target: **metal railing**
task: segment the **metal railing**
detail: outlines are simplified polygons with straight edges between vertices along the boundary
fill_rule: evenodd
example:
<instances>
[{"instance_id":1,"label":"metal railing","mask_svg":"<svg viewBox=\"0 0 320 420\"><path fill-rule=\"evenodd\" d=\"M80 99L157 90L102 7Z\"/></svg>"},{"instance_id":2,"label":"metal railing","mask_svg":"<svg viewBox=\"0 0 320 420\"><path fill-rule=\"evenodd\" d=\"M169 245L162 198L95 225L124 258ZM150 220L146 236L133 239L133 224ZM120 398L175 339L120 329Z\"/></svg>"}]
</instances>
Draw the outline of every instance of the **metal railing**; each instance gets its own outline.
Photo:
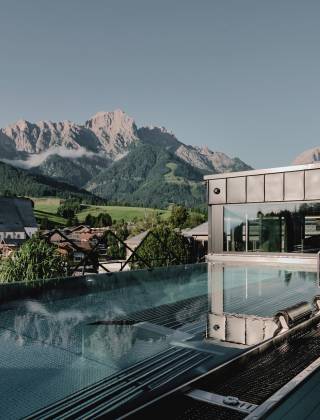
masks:
<instances>
[{"instance_id":1,"label":"metal railing","mask_svg":"<svg viewBox=\"0 0 320 420\"><path fill-rule=\"evenodd\" d=\"M317 254L317 279L318 287L320 287L320 251L318 251Z\"/></svg>"}]
</instances>

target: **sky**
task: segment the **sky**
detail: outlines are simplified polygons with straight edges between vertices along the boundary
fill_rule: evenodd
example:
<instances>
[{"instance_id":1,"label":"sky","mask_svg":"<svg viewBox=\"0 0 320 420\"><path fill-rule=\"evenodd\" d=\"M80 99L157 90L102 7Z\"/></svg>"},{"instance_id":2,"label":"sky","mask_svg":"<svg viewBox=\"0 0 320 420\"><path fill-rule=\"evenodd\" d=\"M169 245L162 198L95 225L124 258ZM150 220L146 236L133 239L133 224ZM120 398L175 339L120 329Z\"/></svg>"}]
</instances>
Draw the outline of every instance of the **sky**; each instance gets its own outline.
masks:
<instances>
[{"instance_id":1,"label":"sky","mask_svg":"<svg viewBox=\"0 0 320 420\"><path fill-rule=\"evenodd\" d=\"M0 0L0 128L21 118L31 121L46 119L54 121L67 120L83 123L97 111L111 111L119 107L134 118L138 126L149 125L163 126L174 132L178 139L188 144L208 147L240 158L255 168L288 165L302 151L320 145L320 1L314 0L85 0Z\"/></svg>"}]
</instances>

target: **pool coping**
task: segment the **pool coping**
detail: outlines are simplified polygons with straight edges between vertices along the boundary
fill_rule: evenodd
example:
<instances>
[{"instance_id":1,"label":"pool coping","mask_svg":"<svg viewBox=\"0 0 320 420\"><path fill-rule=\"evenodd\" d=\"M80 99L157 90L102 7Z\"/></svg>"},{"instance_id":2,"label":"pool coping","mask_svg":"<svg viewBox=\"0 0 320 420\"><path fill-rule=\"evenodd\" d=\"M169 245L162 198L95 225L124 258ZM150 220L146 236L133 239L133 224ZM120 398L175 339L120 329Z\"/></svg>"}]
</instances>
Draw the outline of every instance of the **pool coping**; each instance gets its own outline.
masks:
<instances>
[{"instance_id":1,"label":"pool coping","mask_svg":"<svg viewBox=\"0 0 320 420\"><path fill-rule=\"evenodd\" d=\"M211 253L206 256L206 261L208 262L244 265L255 265L259 264L268 265L279 267L286 266L298 267L300 269L305 268L309 271L317 272L317 254L294 253L258 253L226 252L224 253Z\"/></svg>"}]
</instances>

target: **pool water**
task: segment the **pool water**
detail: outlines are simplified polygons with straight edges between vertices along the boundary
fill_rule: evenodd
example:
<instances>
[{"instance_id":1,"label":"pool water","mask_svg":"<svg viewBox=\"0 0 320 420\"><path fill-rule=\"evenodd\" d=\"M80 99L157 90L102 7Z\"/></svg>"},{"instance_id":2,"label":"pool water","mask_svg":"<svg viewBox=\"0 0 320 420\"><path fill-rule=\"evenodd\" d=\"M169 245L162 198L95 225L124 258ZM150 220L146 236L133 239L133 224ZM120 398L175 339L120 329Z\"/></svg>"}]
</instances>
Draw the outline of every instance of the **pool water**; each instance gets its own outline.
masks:
<instances>
[{"instance_id":1,"label":"pool water","mask_svg":"<svg viewBox=\"0 0 320 420\"><path fill-rule=\"evenodd\" d=\"M312 302L314 296L320 293L320 289L317 282L317 276L315 272L300 271L296 269L287 270L283 269L268 267L252 267L223 267L223 280L219 289L223 290L224 312L230 312L255 315L269 317L275 315L280 310L302 301L307 301ZM211 276L211 285L218 281L218 277L213 268Z\"/></svg>"},{"instance_id":2,"label":"pool water","mask_svg":"<svg viewBox=\"0 0 320 420\"><path fill-rule=\"evenodd\" d=\"M201 264L132 272L96 275L40 282L29 285L21 284L0 286L0 390L0 417L8 419L20 418L65 397L98 381L176 345L181 346L191 343L195 330L202 333L195 337L197 343L202 340L208 310L222 309L226 312L271 316L278 310L303 300L310 301L319 291L315 272L288 271L267 267L235 267ZM220 364L235 354L231 349L224 352L211 353L214 364ZM208 345L203 351L209 354Z\"/></svg>"}]
</instances>

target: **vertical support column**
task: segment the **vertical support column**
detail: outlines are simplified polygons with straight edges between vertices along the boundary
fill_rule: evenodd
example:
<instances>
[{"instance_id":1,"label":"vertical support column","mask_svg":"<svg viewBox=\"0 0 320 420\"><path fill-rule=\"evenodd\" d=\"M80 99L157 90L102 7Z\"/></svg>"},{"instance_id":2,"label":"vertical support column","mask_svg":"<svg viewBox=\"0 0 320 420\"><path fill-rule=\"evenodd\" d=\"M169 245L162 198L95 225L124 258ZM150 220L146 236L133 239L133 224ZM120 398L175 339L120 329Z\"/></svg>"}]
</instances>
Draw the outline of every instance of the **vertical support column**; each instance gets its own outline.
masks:
<instances>
[{"instance_id":1,"label":"vertical support column","mask_svg":"<svg viewBox=\"0 0 320 420\"><path fill-rule=\"evenodd\" d=\"M223 287L224 281L224 270L222 264L213 263L209 263L208 266L209 294L210 292L210 309L211 313L219 314L223 314L224 310L224 291Z\"/></svg>"},{"instance_id":2,"label":"vertical support column","mask_svg":"<svg viewBox=\"0 0 320 420\"><path fill-rule=\"evenodd\" d=\"M223 278L224 272L222 264L213 263L209 263L208 266L209 294L209 308L207 328L207 334L206 334L208 338L216 339L225 341L226 337L226 318L224 312L224 295L223 284L224 280Z\"/></svg>"},{"instance_id":3,"label":"vertical support column","mask_svg":"<svg viewBox=\"0 0 320 420\"><path fill-rule=\"evenodd\" d=\"M209 229L211 232L211 245L210 252L219 253L223 252L224 226L224 205L212 205L210 214L211 213L210 217L211 223L209 223Z\"/></svg>"},{"instance_id":4,"label":"vertical support column","mask_svg":"<svg viewBox=\"0 0 320 420\"><path fill-rule=\"evenodd\" d=\"M213 230L212 211L212 205L209 205L208 208L208 251L206 252L211 253L213 252L213 243L212 239L213 235Z\"/></svg>"},{"instance_id":5,"label":"vertical support column","mask_svg":"<svg viewBox=\"0 0 320 420\"><path fill-rule=\"evenodd\" d=\"M249 232L248 219L248 215L246 212L246 216L245 233L245 251L248 252L249 246Z\"/></svg>"}]
</instances>

